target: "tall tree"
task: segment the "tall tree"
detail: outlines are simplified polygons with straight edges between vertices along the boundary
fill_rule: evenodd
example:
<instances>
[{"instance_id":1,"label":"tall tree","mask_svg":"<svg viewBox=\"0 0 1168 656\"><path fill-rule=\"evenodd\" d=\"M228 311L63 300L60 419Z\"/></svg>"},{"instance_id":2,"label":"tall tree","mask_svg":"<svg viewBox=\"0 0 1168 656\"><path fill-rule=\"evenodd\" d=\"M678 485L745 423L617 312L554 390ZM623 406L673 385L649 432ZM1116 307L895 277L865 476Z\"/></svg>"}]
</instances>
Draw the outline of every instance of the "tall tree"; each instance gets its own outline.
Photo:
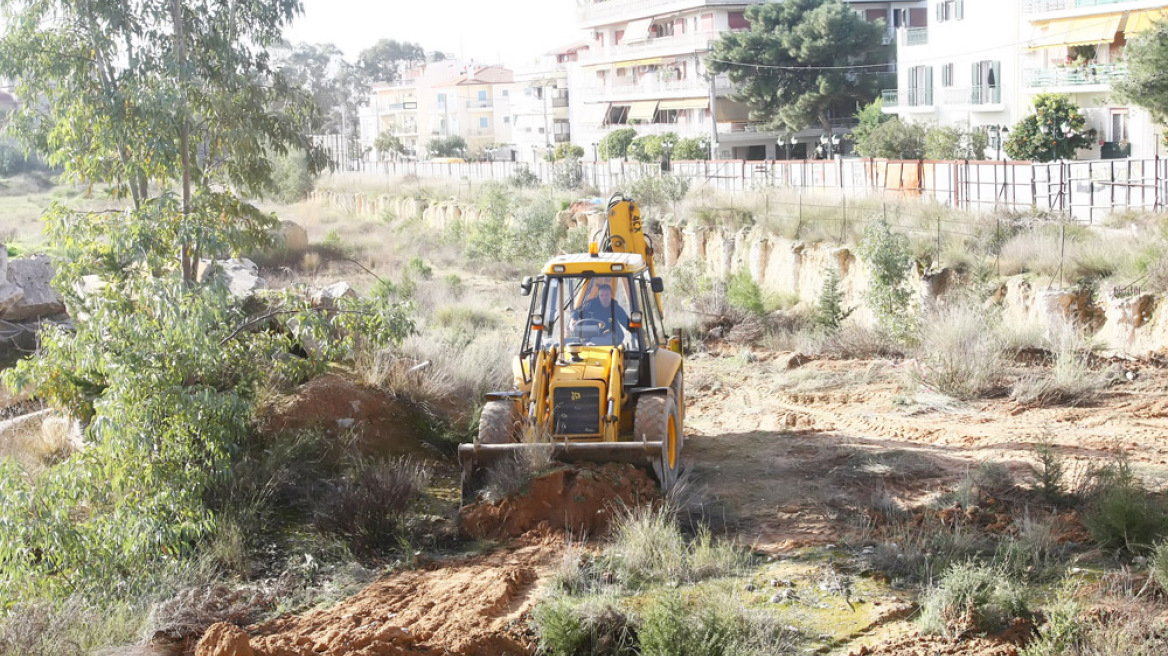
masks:
<instances>
[{"instance_id":1,"label":"tall tree","mask_svg":"<svg viewBox=\"0 0 1168 656\"><path fill-rule=\"evenodd\" d=\"M282 27L301 9L296 0L0 0L7 28L0 40L0 74L16 79L20 97L33 99L14 114L14 131L75 182L107 188L112 197L126 200L129 207L103 212L81 212L57 203L45 215L47 230L57 245L71 252L66 274L101 268L112 274L138 264L154 271L177 264L187 284L197 279L199 258L222 256L264 243L275 220L244 199L274 188L270 155L296 148L308 152L314 171L323 167L324 155L304 136L315 117L310 99L270 69L267 47L279 40Z\"/></svg>"},{"instance_id":2,"label":"tall tree","mask_svg":"<svg viewBox=\"0 0 1168 656\"><path fill-rule=\"evenodd\" d=\"M316 44L300 43L293 45L284 43L274 50L276 68L293 85L307 89L319 109L322 117L320 129L325 134L339 134L359 131L358 108L367 101L369 88L368 82L357 67L345 59L341 50L334 44Z\"/></svg>"},{"instance_id":3,"label":"tall tree","mask_svg":"<svg viewBox=\"0 0 1168 656\"><path fill-rule=\"evenodd\" d=\"M889 48L882 45L883 25L868 23L841 0L787 0L753 5L745 9L750 31L724 33L714 44L707 62L713 73L726 73L739 88L738 97L750 107L752 117L773 129L796 131L820 124L829 136L832 132L830 110L836 108L852 113L858 102L870 102L878 93L887 76L881 67L889 61Z\"/></svg>"},{"instance_id":4,"label":"tall tree","mask_svg":"<svg viewBox=\"0 0 1168 656\"><path fill-rule=\"evenodd\" d=\"M1013 159L1046 162L1057 160L1074 159L1078 150L1092 148L1097 132L1093 129L1085 129L1086 119L1079 107L1069 96L1062 94L1038 94L1032 98L1034 113L1025 117L1016 124L1004 145L1004 150Z\"/></svg>"},{"instance_id":5,"label":"tall tree","mask_svg":"<svg viewBox=\"0 0 1168 656\"><path fill-rule=\"evenodd\" d=\"M1128 72L1127 79L1114 85L1120 98L1145 108L1151 113L1154 121L1163 126L1168 126L1168 61L1168 20L1156 25L1154 29L1144 33L1128 42L1125 53ZM1168 145L1168 130L1163 137Z\"/></svg>"},{"instance_id":6,"label":"tall tree","mask_svg":"<svg viewBox=\"0 0 1168 656\"><path fill-rule=\"evenodd\" d=\"M362 51L358 59L358 67L368 81L390 83L399 79L404 68L412 62L425 62L425 52L421 45L404 41L400 42L389 39L382 39L372 46Z\"/></svg>"}]
</instances>

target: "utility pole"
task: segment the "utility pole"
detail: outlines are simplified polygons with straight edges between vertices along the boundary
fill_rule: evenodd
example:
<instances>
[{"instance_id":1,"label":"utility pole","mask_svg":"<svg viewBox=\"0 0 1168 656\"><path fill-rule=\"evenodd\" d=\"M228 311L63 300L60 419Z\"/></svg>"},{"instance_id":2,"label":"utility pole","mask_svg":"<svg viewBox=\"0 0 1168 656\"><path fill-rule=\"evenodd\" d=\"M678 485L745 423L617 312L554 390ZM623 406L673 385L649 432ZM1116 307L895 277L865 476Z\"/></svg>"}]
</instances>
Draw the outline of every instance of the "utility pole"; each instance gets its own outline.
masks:
<instances>
[{"instance_id":1,"label":"utility pole","mask_svg":"<svg viewBox=\"0 0 1168 656\"><path fill-rule=\"evenodd\" d=\"M707 68L706 72L709 82L710 116L711 127L710 158L712 160L716 159L718 144L717 119L717 101L715 81L716 76ZM699 53L695 50L694 54L695 58L695 62L700 61Z\"/></svg>"}]
</instances>

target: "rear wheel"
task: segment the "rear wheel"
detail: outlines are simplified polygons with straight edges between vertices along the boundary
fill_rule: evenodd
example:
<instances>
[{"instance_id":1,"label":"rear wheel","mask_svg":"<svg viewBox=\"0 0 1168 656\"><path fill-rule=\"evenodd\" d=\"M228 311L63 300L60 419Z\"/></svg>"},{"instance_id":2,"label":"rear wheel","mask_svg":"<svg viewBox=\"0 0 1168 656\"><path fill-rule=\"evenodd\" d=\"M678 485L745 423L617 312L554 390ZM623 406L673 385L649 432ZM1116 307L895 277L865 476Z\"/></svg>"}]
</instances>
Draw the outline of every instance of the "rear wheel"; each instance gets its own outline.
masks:
<instances>
[{"instance_id":1,"label":"rear wheel","mask_svg":"<svg viewBox=\"0 0 1168 656\"><path fill-rule=\"evenodd\" d=\"M662 394L642 394L637 401L634 422L634 439L661 443L661 454L658 462L655 466L663 491L668 492L676 482L679 470L682 444L682 423L679 407L672 390Z\"/></svg>"},{"instance_id":2,"label":"rear wheel","mask_svg":"<svg viewBox=\"0 0 1168 656\"><path fill-rule=\"evenodd\" d=\"M486 402L480 415L479 432L479 444L505 444L517 441L520 425L520 417L515 403L509 400L495 400Z\"/></svg>"},{"instance_id":3,"label":"rear wheel","mask_svg":"<svg viewBox=\"0 0 1168 656\"><path fill-rule=\"evenodd\" d=\"M685 416L684 374L684 369L679 369L670 385L670 389L676 401L680 418L678 430L679 438L679 442L682 448L684 447L685 436L684 432Z\"/></svg>"}]
</instances>

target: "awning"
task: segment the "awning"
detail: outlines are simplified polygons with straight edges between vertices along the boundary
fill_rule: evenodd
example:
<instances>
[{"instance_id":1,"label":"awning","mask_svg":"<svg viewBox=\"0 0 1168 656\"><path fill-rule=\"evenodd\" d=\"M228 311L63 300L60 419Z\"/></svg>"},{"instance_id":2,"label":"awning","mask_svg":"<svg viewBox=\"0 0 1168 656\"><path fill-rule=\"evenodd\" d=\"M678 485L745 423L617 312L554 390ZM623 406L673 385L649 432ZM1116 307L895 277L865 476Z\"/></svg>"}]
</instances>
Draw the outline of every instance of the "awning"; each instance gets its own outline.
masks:
<instances>
[{"instance_id":1,"label":"awning","mask_svg":"<svg viewBox=\"0 0 1168 656\"><path fill-rule=\"evenodd\" d=\"M1162 9L1151 9L1142 11L1134 11L1129 14L1126 26L1124 31L1127 36L1136 35L1152 30L1157 23L1168 21L1168 10Z\"/></svg>"},{"instance_id":2,"label":"awning","mask_svg":"<svg viewBox=\"0 0 1168 656\"><path fill-rule=\"evenodd\" d=\"M709 99L705 97L701 98L696 98L662 101L657 109L661 110L709 109Z\"/></svg>"},{"instance_id":3,"label":"awning","mask_svg":"<svg viewBox=\"0 0 1168 656\"><path fill-rule=\"evenodd\" d=\"M611 65L614 68L620 68L642 66L653 65L662 63L663 58L659 57L654 58L649 58L634 60L629 60L616 62Z\"/></svg>"},{"instance_id":4,"label":"awning","mask_svg":"<svg viewBox=\"0 0 1168 656\"><path fill-rule=\"evenodd\" d=\"M591 126L600 126L604 124L608 116L611 105L610 103L599 103L597 104L584 104L582 112L582 121L584 125Z\"/></svg>"},{"instance_id":5,"label":"awning","mask_svg":"<svg viewBox=\"0 0 1168 656\"><path fill-rule=\"evenodd\" d=\"M731 100L719 99L716 105L716 120L721 123L732 122L745 122L749 120L749 109L745 104Z\"/></svg>"},{"instance_id":6,"label":"awning","mask_svg":"<svg viewBox=\"0 0 1168 656\"><path fill-rule=\"evenodd\" d=\"M1038 24L1040 30L1035 39L1030 42L1029 47L1031 51L1055 47L1066 47L1102 43L1111 43L1114 39L1123 17L1122 13L1101 16L1072 18L1049 21Z\"/></svg>"},{"instance_id":7,"label":"awning","mask_svg":"<svg viewBox=\"0 0 1168 656\"><path fill-rule=\"evenodd\" d=\"M620 45L643 42L648 40L653 18L651 17L632 21L626 26Z\"/></svg>"},{"instance_id":8,"label":"awning","mask_svg":"<svg viewBox=\"0 0 1168 656\"><path fill-rule=\"evenodd\" d=\"M652 122L657 109L658 101L639 101L632 103L628 116L628 121L633 121Z\"/></svg>"}]
</instances>

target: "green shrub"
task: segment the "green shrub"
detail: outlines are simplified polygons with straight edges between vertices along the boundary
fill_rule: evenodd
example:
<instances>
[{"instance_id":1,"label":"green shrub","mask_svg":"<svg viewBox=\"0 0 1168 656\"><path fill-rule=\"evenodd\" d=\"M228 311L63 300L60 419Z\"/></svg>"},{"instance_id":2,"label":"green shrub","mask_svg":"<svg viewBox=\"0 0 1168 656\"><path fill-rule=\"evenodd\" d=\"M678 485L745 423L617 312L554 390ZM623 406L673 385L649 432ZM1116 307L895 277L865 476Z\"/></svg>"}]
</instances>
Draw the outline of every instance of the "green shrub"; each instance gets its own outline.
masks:
<instances>
[{"instance_id":1,"label":"green shrub","mask_svg":"<svg viewBox=\"0 0 1168 656\"><path fill-rule=\"evenodd\" d=\"M541 183L539 176L533 172L526 166L518 166L515 171L508 179L508 184L519 189L526 189L539 187Z\"/></svg>"},{"instance_id":2,"label":"green shrub","mask_svg":"<svg viewBox=\"0 0 1168 656\"><path fill-rule=\"evenodd\" d=\"M433 269L426 261L419 257L413 256L407 263L405 267L405 273L427 281L433 277Z\"/></svg>"},{"instance_id":3,"label":"green shrub","mask_svg":"<svg viewBox=\"0 0 1168 656\"><path fill-rule=\"evenodd\" d=\"M276 187L274 191L277 199L285 203L292 203L304 200L314 189L316 178L309 166L307 155L302 151L293 151L277 156L273 160L273 177Z\"/></svg>"},{"instance_id":4,"label":"green shrub","mask_svg":"<svg viewBox=\"0 0 1168 656\"><path fill-rule=\"evenodd\" d=\"M893 159L923 159L925 154L926 129L923 125L909 121L903 121L897 117L872 127L856 143L856 152L866 157L873 157Z\"/></svg>"},{"instance_id":5,"label":"green shrub","mask_svg":"<svg viewBox=\"0 0 1168 656\"><path fill-rule=\"evenodd\" d=\"M1066 459L1059 452L1049 437L1044 435L1041 439L1036 442L1034 447L1037 464L1035 471L1037 480L1036 487L1049 504L1059 504L1065 499L1066 493L1064 486L1064 482L1066 471Z\"/></svg>"},{"instance_id":6,"label":"green shrub","mask_svg":"<svg viewBox=\"0 0 1168 656\"><path fill-rule=\"evenodd\" d=\"M1076 649L1081 646L1083 638L1088 629L1087 623L1082 616L1082 608L1072 600L1061 598L1053 604L1044 608L1045 623L1038 628L1036 637L1018 652L1019 656L1060 656L1083 653Z\"/></svg>"},{"instance_id":7,"label":"green shrub","mask_svg":"<svg viewBox=\"0 0 1168 656\"><path fill-rule=\"evenodd\" d=\"M865 299L883 330L903 342L910 341L915 334L917 322L913 291L910 282L910 268L913 262L907 237L892 232L890 226L882 216L866 225L857 253L871 271Z\"/></svg>"},{"instance_id":8,"label":"green shrub","mask_svg":"<svg viewBox=\"0 0 1168 656\"><path fill-rule=\"evenodd\" d=\"M1119 548L1132 552L1145 551L1153 547L1156 541L1168 532L1168 512L1162 499L1152 495L1132 469L1126 458L1120 458L1113 464L1096 473L1094 481L1088 493L1088 504L1082 520L1094 540L1101 546L1107 548Z\"/></svg>"},{"instance_id":9,"label":"green shrub","mask_svg":"<svg viewBox=\"0 0 1168 656\"><path fill-rule=\"evenodd\" d=\"M922 632L960 638L970 634L998 631L1006 627L1011 619L1030 615L1025 588L1019 585L995 568L970 562L951 566L936 585L927 590L923 597L920 623Z\"/></svg>"},{"instance_id":10,"label":"green shrub","mask_svg":"<svg viewBox=\"0 0 1168 656\"><path fill-rule=\"evenodd\" d=\"M447 292L455 299L461 299L465 291L465 286L461 277L455 273L451 273L446 275L443 279Z\"/></svg>"},{"instance_id":11,"label":"green shrub","mask_svg":"<svg viewBox=\"0 0 1168 656\"><path fill-rule=\"evenodd\" d=\"M844 308L844 295L840 288L841 279L838 268L830 267L827 272L812 321L818 329L828 334L834 334L852 313L854 308Z\"/></svg>"},{"instance_id":12,"label":"green shrub","mask_svg":"<svg viewBox=\"0 0 1168 656\"><path fill-rule=\"evenodd\" d=\"M539 642L541 652L550 656L634 656L639 653L636 648L637 636L632 622L629 617L616 606L612 600L596 597L577 599L569 597L553 597L536 605L532 611L532 619Z\"/></svg>"},{"instance_id":13,"label":"green shrub","mask_svg":"<svg viewBox=\"0 0 1168 656\"><path fill-rule=\"evenodd\" d=\"M748 271L743 270L735 274L729 279L727 287L727 300L731 306L738 309L760 317L766 314L766 309L761 290Z\"/></svg>"},{"instance_id":14,"label":"green shrub","mask_svg":"<svg viewBox=\"0 0 1168 656\"><path fill-rule=\"evenodd\" d=\"M636 131L633 127L614 130L601 139L598 145L598 155L602 160L619 159L626 157L629 146L636 137Z\"/></svg>"},{"instance_id":15,"label":"green shrub","mask_svg":"<svg viewBox=\"0 0 1168 656\"><path fill-rule=\"evenodd\" d=\"M397 543L401 518L410 505L427 487L430 474L424 466L407 460L372 463L361 467L350 475L327 483L326 489L316 510L314 525L324 533L344 539L357 554L373 554Z\"/></svg>"}]
</instances>

